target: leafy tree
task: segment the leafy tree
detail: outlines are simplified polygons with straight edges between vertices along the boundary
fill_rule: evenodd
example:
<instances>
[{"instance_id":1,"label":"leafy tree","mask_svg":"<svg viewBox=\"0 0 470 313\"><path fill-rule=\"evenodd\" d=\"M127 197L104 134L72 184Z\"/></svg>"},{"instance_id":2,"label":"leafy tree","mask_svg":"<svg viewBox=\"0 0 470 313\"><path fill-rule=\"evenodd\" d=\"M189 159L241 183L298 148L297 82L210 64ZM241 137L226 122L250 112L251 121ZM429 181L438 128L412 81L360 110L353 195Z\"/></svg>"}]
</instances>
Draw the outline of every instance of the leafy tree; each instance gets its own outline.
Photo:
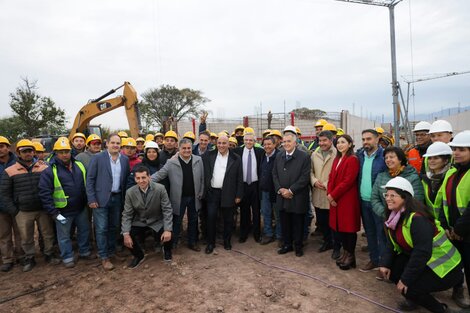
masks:
<instances>
[{"instance_id":1,"label":"leafy tree","mask_svg":"<svg viewBox=\"0 0 470 313\"><path fill-rule=\"evenodd\" d=\"M163 130L165 122L171 117L177 122L186 117L194 117L200 114L205 103L211 100L203 96L201 91L187 88L181 89L168 85L163 85L158 88L153 88L143 93L141 97L145 100L139 104L139 107L141 118L144 122L146 127L154 126Z\"/></svg>"},{"instance_id":2,"label":"leafy tree","mask_svg":"<svg viewBox=\"0 0 470 313\"><path fill-rule=\"evenodd\" d=\"M14 116L10 117L2 118L0 120L0 135L7 137L10 141L12 143L23 137L24 137L24 131L20 126L20 121L18 117L19 116Z\"/></svg>"},{"instance_id":3,"label":"leafy tree","mask_svg":"<svg viewBox=\"0 0 470 313\"><path fill-rule=\"evenodd\" d=\"M326 115L326 112L318 109L311 109L304 107L300 108L298 108L293 110L292 112L294 112L296 117L300 119L315 120L320 118Z\"/></svg>"},{"instance_id":4,"label":"leafy tree","mask_svg":"<svg viewBox=\"0 0 470 313\"><path fill-rule=\"evenodd\" d=\"M19 128L23 130L25 137L33 137L42 134L47 134L56 135L65 133L66 131L65 125L66 121L65 111L57 106L51 98L47 97L42 97L38 94L37 89L36 81L31 82L26 78L23 79L23 84L16 88L15 92L10 94L10 106L14 113L13 117L17 120Z\"/></svg>"}]
</instances>

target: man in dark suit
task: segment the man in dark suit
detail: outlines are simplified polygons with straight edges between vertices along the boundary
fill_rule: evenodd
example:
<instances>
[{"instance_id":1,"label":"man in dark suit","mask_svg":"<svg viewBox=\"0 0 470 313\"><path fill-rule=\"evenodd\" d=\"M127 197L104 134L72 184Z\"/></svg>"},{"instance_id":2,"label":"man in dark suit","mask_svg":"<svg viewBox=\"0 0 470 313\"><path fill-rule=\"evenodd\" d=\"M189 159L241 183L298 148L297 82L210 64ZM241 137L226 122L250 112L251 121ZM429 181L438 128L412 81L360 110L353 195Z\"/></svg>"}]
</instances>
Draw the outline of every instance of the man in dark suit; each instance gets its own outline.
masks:
<instances>
[{"instance_id":1,"label":"man in dark suit","mask_svg":"<svg viewBox=\"0 0 470 313\"><path fill-rule=\"evenodd\" d=\"M260 226L260 209L259 186L258 180L260 176L261 162L263 155L263 149L254 147L255 141L255 137L254 133L250 132L244 134L244 147L238 147L233 150L240 156L242 161L243 171L244 195L240 204L240 235L239 242L242 243L246 241L250 231L250 228L253 227L253 235L256 242L260 242L261 237Z\"/></svg>"},{"instance_id":2,"label":"man in dark suit","mask_svg":"<svg viewBox=\"0 0 470 313\"><path fill-rule=\"evenodd\" d=\"M228 136L221 134L217 141L217 150L206 152L203 156L205 185L208 215L207 220L207 246L205 251L208 255L213 252L215 245L217 214L220 209L224 221L224 247L227 251L231 249L231 236L233 225L233 212L236 205L241 201L243 194L243 173L241 160L239 156L228 149Z\"/></svg>"},{"instance_id":3,"label":"man in dark suit","mask_svg":"<svg viewBox=\"0 0 470 313\"><path fill-rule=\"evenodd\" d=\"M305 218L308 209L309 197L309 186L311 166L310 158L308 154L296 148L296 135L290 132L285 132L283 139L283 146L285 151L279 153L275 161L273 171L273 178L276 194L277 192L276 206L280 213L282 236L284 241L283 246L277 251L280 255L295 250L296 256L303 256L303 234Z\"/></svg>"},{"instance_id":4,"label":"man in dark suit","mask_svg":"<svg viewBox=\"0 0 470 313\"><path fill-rule=\"evenodd\" d=\"M89 207L93 210L93 220L95 224L96 240L99 256L102 261L103 268L106 270L113 270L114 266L109 259L116 251L116 239L120 222L120 217L127 179L130 171L129 159L120 153L120 148L121 138L116 134L111 134L107 141L107 149L93 157L90 163L87 174L87 182L86 187Z\"/></svg>"}]
</instances>

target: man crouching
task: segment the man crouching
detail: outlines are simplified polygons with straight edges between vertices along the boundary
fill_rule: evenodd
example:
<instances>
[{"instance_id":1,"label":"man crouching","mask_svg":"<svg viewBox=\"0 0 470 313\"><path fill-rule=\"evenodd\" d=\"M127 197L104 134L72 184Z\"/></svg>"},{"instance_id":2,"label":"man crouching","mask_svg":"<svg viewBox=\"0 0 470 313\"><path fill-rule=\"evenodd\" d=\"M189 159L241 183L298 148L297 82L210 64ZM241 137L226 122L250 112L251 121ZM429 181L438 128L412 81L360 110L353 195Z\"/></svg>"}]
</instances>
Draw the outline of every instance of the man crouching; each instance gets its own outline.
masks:
<instances>
[{"instance_id":1,"label":"man crouching","mask_svg":"<svg viewBox=\"0 0 470 313\"><path fill-rule=\"evenodd\" d=\"M172 257L171 251L172 225L173 211L166 191L164 186L157 183L151 182L149 169L146 166L138 165L134 168L136 185L128 189L126 194L122 220L122 231L124 239L124 245L129 248L134 257L127 267L132 268L137 268L143 261L145 256L143 249L140 245L145 239L145 233L150 227L156 241L159 240L163 242L164 260L171 261Z\"/></svg>"}]
</instances>

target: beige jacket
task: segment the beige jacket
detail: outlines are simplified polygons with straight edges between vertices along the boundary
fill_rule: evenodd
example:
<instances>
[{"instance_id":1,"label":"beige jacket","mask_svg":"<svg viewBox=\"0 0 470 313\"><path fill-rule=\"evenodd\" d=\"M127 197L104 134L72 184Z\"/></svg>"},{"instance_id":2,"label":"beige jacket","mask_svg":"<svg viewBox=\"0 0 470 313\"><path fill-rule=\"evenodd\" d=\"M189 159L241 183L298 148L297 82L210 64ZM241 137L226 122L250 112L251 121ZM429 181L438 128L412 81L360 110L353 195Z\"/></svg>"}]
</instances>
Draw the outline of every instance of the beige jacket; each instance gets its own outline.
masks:
<instances>
[{"instance_id":1,"label":"beige jacket","mask_svg":"<svg viewBox=\"0 0 470 313\"><path fill-rule=\"evenodd\" d=\"M314 207L324 209L329 209L330 205L327 198L327 194L326 190L328 182L329 174L330 174L333 162L337 154L336 148L332 145L325 159L324 159L322 154L320 148L313 152L311 156L311 170L310 177L312 188L312 203ZM325 190L321 189L315 187L315 182L319 181L325 186Z\"/></svg>"}]
</instances>

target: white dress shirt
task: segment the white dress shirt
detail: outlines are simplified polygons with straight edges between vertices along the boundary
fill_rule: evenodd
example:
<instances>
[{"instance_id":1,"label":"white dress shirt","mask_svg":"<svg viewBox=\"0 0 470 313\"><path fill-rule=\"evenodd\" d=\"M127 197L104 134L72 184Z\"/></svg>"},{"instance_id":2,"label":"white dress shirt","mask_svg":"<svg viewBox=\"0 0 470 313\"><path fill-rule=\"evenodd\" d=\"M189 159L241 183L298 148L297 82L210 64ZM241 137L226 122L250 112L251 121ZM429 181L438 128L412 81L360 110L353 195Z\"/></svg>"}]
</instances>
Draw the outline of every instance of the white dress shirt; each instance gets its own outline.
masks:
<instances>
[{"instance_id":1,"label":"white dress shirt","mask_svg":"<svg viewBox=\"0 0 470 313\"><path fill-rule=\"evenodd\" d=\"M258 181L257 170L257 162L254 148L252 148L251 151L252 166L251 167L251 174L252 182L254 182ZM250 149L248 149L244 147L242 158L243 166L243 181L246 182L247 180L247 170L248 158Z\"/></svg>"},{"instance_id":2,"label":"white dress shirt","mask_svg":"<svg viewBox=\"0 0 470 313\"><path fill-rule=\"evenodd\" d=\"M211 181L211 187L214 188L219 188L219 189L223 187L223 183L227 167L228 161L229 152L227 152L225 156L223 155L219 152L217 155L215 162L214 167L213 173Z\"/></svg>"}]
</instances>

